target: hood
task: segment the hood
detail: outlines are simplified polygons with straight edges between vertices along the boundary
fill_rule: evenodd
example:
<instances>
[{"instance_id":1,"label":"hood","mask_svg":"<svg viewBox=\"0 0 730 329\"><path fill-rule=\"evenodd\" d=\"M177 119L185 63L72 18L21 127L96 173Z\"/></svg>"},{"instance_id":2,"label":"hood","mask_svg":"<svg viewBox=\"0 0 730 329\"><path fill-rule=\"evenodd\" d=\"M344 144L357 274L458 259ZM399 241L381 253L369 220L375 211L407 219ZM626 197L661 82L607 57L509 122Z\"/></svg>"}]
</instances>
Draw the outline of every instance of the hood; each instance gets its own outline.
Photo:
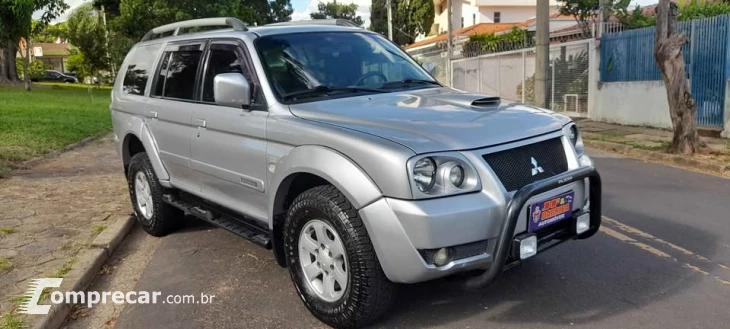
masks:
<instances>
[{"instance_id":1,"label":"hood","mask_svg":"<svg viewBox=\"0 0 730 329\"><path fill-rule=\"evenodd\" d=\"M527 138L559 130L568 121L561 115L556 115L552 112L516 103L507 102L495 97L461 92L448 88L431 88L403 92L376 94L291 105L290 110L297 117L359 131L381 137L401 144L420 154L429 152L474 149Z\"/></svg>"}]
</instances>

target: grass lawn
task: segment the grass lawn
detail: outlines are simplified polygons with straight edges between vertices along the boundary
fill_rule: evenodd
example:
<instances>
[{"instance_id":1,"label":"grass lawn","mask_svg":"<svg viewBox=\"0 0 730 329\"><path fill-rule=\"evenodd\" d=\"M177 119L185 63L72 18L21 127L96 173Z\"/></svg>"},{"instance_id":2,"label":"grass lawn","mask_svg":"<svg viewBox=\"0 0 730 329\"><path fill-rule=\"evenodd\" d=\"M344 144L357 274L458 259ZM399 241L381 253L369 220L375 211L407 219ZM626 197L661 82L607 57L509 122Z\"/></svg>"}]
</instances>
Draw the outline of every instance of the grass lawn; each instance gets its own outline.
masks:
<instances>
[{"instance_id":1,"label":"grass lawn","mask_svg":"<svg viewBox=\"0 0 730 329\"><path fill-rule=\"evenodd\" d=\"M111 130L111 122L109 110L110 98L110 88L92 88L90 93L85 85L75 84L34 84L32 92L27 92L21 87L0 87L0 177L8 174L14 163L51 152L90 136L101 134Z\"/></svg>"}]
</instances>

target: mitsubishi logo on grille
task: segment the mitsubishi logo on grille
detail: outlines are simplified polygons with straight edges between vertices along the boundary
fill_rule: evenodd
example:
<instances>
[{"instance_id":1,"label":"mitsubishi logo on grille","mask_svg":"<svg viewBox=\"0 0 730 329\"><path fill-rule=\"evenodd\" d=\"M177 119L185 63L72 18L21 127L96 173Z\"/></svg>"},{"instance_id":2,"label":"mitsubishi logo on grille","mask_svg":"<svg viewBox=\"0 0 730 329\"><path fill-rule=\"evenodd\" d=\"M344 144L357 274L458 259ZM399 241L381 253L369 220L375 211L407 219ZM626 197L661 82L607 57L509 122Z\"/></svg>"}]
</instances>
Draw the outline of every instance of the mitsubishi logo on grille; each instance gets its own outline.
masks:
<instances>
[{"instance_id":1,"label":"mitsubishi logo on grille","mask_svg":"<svg viewBox=\"0 0 730 329\"><path fill-rule=\"evenodd\" d=\"M537 161L534 157L531 157L531 162L533 167L532 170L532 176L534 176L540 173L544 173L544 169L540 166L539 165Z\"/></svg>"}]
</instances>

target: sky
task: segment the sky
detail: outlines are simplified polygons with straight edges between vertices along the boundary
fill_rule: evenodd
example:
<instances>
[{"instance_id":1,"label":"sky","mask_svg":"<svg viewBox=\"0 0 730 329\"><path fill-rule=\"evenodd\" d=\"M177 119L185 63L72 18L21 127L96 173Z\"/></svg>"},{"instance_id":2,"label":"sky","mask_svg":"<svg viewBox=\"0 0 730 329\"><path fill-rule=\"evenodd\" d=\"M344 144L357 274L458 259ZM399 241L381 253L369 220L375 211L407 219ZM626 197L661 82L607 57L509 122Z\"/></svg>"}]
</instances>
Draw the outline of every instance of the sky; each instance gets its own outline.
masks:
<instances>
[{"instance_id":1,"label":"sky","mask_svg":"<svg viewBox=\"0 0 730 329\"><path fill-rule=\"evenodd\" d=\"M290 0L294 12L292 15L292 20L305 20L310 18L309 14L316 11L318 2L330 2L333 0ZM340 0L340 3L354 3L358 5L358 14L365 22L366 28L370 23L370 12L369 8L372 0ZM65 0L66 2L71 8L58 19L57 22L65 21L73 9L90 0ZM658 0L633 0L631 5L650 5L658 2ZM39 18L42 13L36 12L33 18Z\"/></svg>"}]
</instances>

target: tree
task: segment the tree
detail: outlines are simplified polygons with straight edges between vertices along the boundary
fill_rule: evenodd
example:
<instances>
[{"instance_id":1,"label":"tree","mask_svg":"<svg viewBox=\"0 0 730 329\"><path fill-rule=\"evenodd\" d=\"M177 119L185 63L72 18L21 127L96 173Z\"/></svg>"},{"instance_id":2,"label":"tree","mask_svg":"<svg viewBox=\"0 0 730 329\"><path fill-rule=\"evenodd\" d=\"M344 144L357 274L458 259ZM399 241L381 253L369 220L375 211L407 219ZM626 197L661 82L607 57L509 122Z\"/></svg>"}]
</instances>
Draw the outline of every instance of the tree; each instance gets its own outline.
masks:
<instances>
[{"instance_id":1,"label":"tree","mask_svg":"<svg viewBox=\"0 0 730 329\"><path fill-rule=\"evenodd\" d=\"M259 25L290 20L293 11L289 0L274 0L270 2L266 0L208 0L204 1L196 0L120 0L118 7L118 12L107 11L113 18L110 24L113 31L117 31L122 35L131 39L137 41L151 29L155 27L184 20L210 17L227 16L232 16L252 25ZM103 3L105 7L115 8L111 4L113 0L96 0L99 8Z\"/></svg>"},{"instance_id":2,"label":"tree","mask_svg":"<svg viewBox=\"0 0 730 329\"><path fill-rule=\"evenodd\" d=\"M43 26L39 20L33 20L32 25L32 29L34 32L31 36L32 42L38 42L51 43L56 42L58 38L65 39L67 38L66 22L63 22L52 25Z\"/></svg>"},{"instance_id":3,"label":"tree","mask_svg":"<svg viewBox=\"0 0 730 329\"><path fill-rule=\"evenodd\" d=\"M365 22L356 13L358 7L355 3L347 4L337 3L336 0L330 3L324 3L320 2L318 5L318 11L309 15L313 19L346 19L351 21L360 26Z\"/></svg>"},{"instance_id":4,"label":"tree","mask_svg":"<svg viewBox=\"0 0 730 329\"><path fill-rule=\"evenodd\" d=\"M106 30L98 11L90 4L84 4L74 10L69 18L67 25L67 33L69 41L78 48L83 55L83 60L90 73L94 75L100 70L108 68L108 63L106 43Z\"/></svg>"},{"instance_id":5,"label":"tree","mask_svg":"<svg viewBox=\"0 0 730 329\"><path fill-rule=\"evenodd\" d=\"M417 35L424 35L429 33L434 20L434 4L432 0L391 0L393 23L393 38L395 43L401 45L406 45L414 42ZM387 0L372 0L371 11L371 21L370 30L386 35L388 31L387 22Z\"/></svg>"},{"instance_id":6,"label":"tree","mask_svg":"<svg viewBox=\"0 0 730 329\"><path fill-rule=\"evenodd\" d=\"M18 76L15 61L15 57L21 37L26 39L26 52L25 56L24 67L28 66L30 44L29 43L30 36L56 18L68 8L63 0L0 0L0 84L7 83L18 84ZM32 14L37 11L43 12L39 22L35 27L32 23ZM26 89L30 89L30 81L26 75Z\"/></svg>"},{"instance_id":7,"label":"tree","mask_svg":"<svg viewBox=\"0 0 730 329\"><path fill-rule=\"evenodd\" d=\"M576 21L581 28L585 36L591 35L592 27L599 22L598 21L601 6L603 6L603 14L604 21L611 14L620 11L625 11L630 4L631 0L560 0L561 4L559 8L559 12L561 15L572 16L576 19Z\"/></svg>"},{"instance_id":8,"label":"tree","mask_svg":"<svg viewBox=\"0 0 730 329\"><path fill-rule=\"evenodd\" d=\"M655 59L661 71L667 92L670 115L674 131L672 141L667 150L670 153L694 154L700 143L699 135L695 126L697 110L686 79L685 63L683 58L682 47L689 41L685 33L677 33L676 26L677 6L669 0L660 0L657 10L655 42L654 49Z\"/></svg>"}]
</instances>

